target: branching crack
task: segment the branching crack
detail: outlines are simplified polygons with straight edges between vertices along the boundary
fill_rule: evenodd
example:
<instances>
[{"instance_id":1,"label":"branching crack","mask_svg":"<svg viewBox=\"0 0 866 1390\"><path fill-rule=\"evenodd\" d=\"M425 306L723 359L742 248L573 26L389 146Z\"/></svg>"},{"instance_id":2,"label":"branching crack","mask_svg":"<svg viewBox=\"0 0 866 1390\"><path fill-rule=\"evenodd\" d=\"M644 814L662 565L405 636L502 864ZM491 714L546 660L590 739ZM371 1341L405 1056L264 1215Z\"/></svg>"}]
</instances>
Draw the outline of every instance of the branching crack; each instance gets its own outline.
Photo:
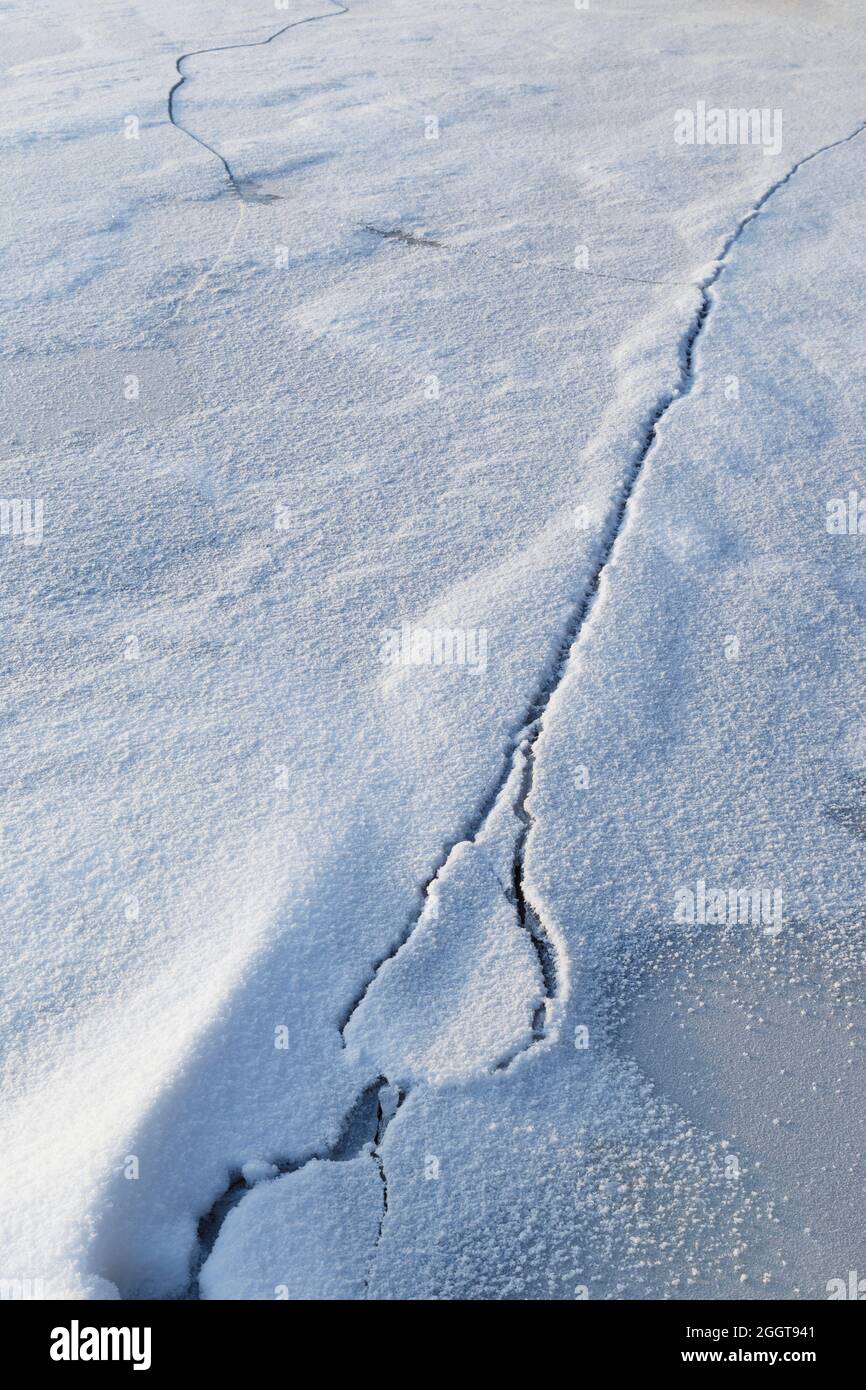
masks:
<instances>
[{"instance_id":1,"label":"branching crack","mask_svg":"<svg viewBox=\"0 0 866 1390\"><path fill-rule=\"evenodd\" d=\"M625 477L614 501L593 574L573 608L552 663L540 681L513 736L512 746L522 746L526 759L524 783L514 809L525 824L516 844L513 866L513 892L521 924L530 932L537 952L547 994L542 1018L536 1017L533 1044L545 1036L557 984L556 956L552 938L538 909L527 900L525 880L525 850L532 822L527 807L532 788L537 745L542 732L544 712L565 677L573 650L579 642L600 587L602 577L626 526L629 504L645 464L657 440L658 425L673 404L690 393L695 381L694 351L714 302L713 289L729 262L732 250L746 228L760 213L775 192L787 184L802 167L824 153L854 140L866 127L864 120L849 134L818 148L795 163L782 178L770 185L725 240L710 272L698 284L699 304L678 345L679 378L675 388L663 392L644 421ZM373 984L384 964L395 956L414 931L423 913L423 908L376 966L345 1014L340 1028L344 1038L347 1025ZM492 791L487 796L467 838L474 842L512 771L513 754L508 756ZM423 890L425 900L432 882L442 873L460 839L450 844Z\"/></svg>"}]
</instances>

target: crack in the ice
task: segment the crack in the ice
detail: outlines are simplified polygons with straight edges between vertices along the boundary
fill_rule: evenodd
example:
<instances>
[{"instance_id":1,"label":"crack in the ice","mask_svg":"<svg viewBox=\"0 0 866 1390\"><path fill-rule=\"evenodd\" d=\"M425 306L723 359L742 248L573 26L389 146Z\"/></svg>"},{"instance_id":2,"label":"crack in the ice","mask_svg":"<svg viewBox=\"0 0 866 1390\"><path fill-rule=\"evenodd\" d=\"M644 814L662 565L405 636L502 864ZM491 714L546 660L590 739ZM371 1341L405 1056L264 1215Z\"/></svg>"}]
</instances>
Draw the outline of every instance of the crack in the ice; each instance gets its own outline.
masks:
<instances>
[{"instance_id":1,"label":"crack in the ice","mask_svg":"<svg viewBox=\"0 0 866 1390\"><path fill-rule=\"evenodd\" d=\"M694 353L714 300L713 289L729 262L731 252L745 230L771 199L803 166L825 153L853 140L866 129L866 119L847 135L816 149L792 165L785 175L769 186L725 240L709 274L696 284L700 297L699 305L678 346L679 379L675 387L662 393L640 430L638 446L619 490L593 572L566 625L555 659L536 689L513 738L513 745L522 745L526 758L526 776L515 810L525 824L516 844L513 867L514 894L521 923L533 938L547 992L544 1022L533 1029L532 1047L546 1035L550 1002L556 996L556 958L552 938L540 911L527 900L525 877L525 850L532 822L526 805L532 790L537 743L542 733L544 712L565 677L573 650L580 639L601 584L602 577L625 528L629 504L648 457L656 442L659 424L671 406L691 393L695 380ZM449 846L423 890L425 901L432 883L442 873L457 845L467 838L474 843L510 775L514 759L510 754L498 779L474 821L474 830ZM343 1039L349 1022L376 980L383 966L399 952L416 928L424 911L423 907L375 968L349 1007L340 1025Z\"/></svg>"},{"instance_id":2,"label":"crack in the ice","mask_svg":"<svg viewBox=\"0 0 866 1390\"><path fill-rule=\"evenodd\" d=\"M423 890L423 903L395 944L374 968L367 982L349 1006L339 1027L344 1044L347 1026L386 963L398 953L420 923L431 884L445 869L458 843L476 841L513 772L516 755L524 758L523 778L513 808L522 824L514 848L511 892L521 927L532 937L545 989L545 999L533 1018L532 1040L493 1068L500 1072L545 1040L550 1021L550 1006L558 991L557 957L553 939L537 906L530 901L525 880L525 854L533 821L527 805L533 786L536 755L547 707L566 675L573 651L579 642L600 587L602 576L626 527L629 505L642 470L657 440L659 423L673 404L690 393L695 381L695 348L716 298L713 289L729 262L732 249L775 192L789 182L799 169L820 155L852 140L866 129L865 120L849 135L823 146L794 164L783 177L771 185L739 222L724 243L710 273L697 284L701 301L678 346L679 379L675 387L662 393L642 426L640 441L619 491L593 573L566 625L556 658L533 694L515 735L501 775L476 815L472 832L449 846ZM365 1298L369 1296L370 1278L389 1209L388 1182L381 1151L386 1129L406 1095L381 1076L361 1092L348 1113L336 1144L299 1162L277 1165L282 1173L296 1170L315 1157L337 1161L367 1151L377 1164L383 1190L383 1207L364 1285ZM201 1257L191 1283L191 1297L197 1297L198 1271L214 1243L227 1213L243 1194L239 1190L242 1180L236 1176L199 1223ZM358 1148L353 1118L363 1114L360 1129L369 1135ZM375 1094L375 1122L368 1115Z\"/></svg>"},{"instance_id":3,"label":"crack in the ice","mask_svg":"<svg viewBox=\"0 0 866 1390\"><path fill-rule=\"evenodd\" d=\"M457 245L423 236L401 227L387 228L365 222L356 224L362 229L384 240L394 240L410 246L425 246L439 249L455 254L466 254L496 264L506 264L516 268L565 274L571 276L578 275L609 281L666 287L677 286L699 287L699 282L694 280L661 280L656 278L627 275L619 271L594 271L582 266L568 265L557 262L520 259L497 252L493 253L482 250L477 244Z\"/></svg>"},{"instance_id":4,"label":"crack in the ice","mask_svg":"<svg viewBox=\"0 0 866 1390\"><path fill-rule=\"evenodd\" d=\"M389 1198L388 1181L381 1150L387 1128L405 1098L405 1093L385 1082L378 1091L377 1120L374 1142L370 1151L373 1159L376 1163L382 1187L382 1209L375 1239L371 1248L364 1284L364 1297L369 1298L370 1281L389 1208Z\"/></svg>"},{"instance_id":5,"label":"crack in the ice","mask_svg":"<svg viewBox=\"0 0 866 1390\"><path fill-rule=\"evenodd\" d=\"M383 239L390 240L396 240L404 244L412 246L423 246L441 249L449 249L440 242L417 234L411 231L398 227L387 229L381 228L369 223L361 223L361 228Z\"/></svg>"},{"instance_id":6,"label":"crack in the ice","mask_svg":"<svg viewBox=\"0 0 866 1390\"><path fill-rule=\"evenodd\" d=\"M377 1166L383 1189L383 1211L374 1247L375 1254L388 1206L387 1179L381 1157L380 1148L389 1124L404 1099L399 1089L390 1085L384 1076L380 1076L360 1092L345 1116L336 1140L331 1145L322 1145L299 1157L273 1160L271 1166L277 1170L272 1177L260 1179L267 1182L302 1169L312 1162L348 1162L368 1153ZM212 1251L228 1215L252 1189L240 1171L233 1171L227 1185L198 1221L196 1248L186 1297L194 1301L200 1298L199 1281L202 1268Z\"/></svg>"},{"instance_id":7,"label":"crack in the ice","mask_svg":"<svg viewBox=\"0 0 866 1390\"><path fill-rule=\"evenodd\" d=\"M512 870L512 888L519 924L528 934L536 954L546 997L537 1007L532 1023L533 1044L544 1039L550 1018L550 1006L557 996L559 984L556 949L540 914L527 897L524 874L525 851L532 820L526 805L533 781L536 738L527 738L521 746L525 759L520 794L513 807L522 825L515 846ZM512 1055L499 1069L505 1069L519 1052Z\"/></svg>"},{"instance_id":8,"label":"crack in the ice","mask_svg":"<svg viewBox=\"0 0 866 1390\"><path fill-rule=\"evenodd\" d=\"M497 1070L506 1070L517 1057L538 1046L547 1036L552 1001L556 998L558 986L557 956L553 940L540 911L530 902L525 881L525 852L533 821L527 805L532 790L537 748L543 729L544 713L566 674L574 648L579 641L614 549L626 526L629 503L647 459L657 440L659 423L673 403L690 394L695 380L695 348L714 302L713 289L725 269L734 246L771 197L806 164L827 151L852 140L866 128L865 120L852 133L815 151L794 164L783 177L770 186L727 237L710 273L698 284L700 304L679 345L679 381L672 391L663 392L643 426L640 443L620 492L593 575L573 611L565 631L553 669L537 688L514 741L525 758L524 774L514 809L523 824L515 845L513 865L513 894L521 927L530 934L539 961L546 997L534 1016L531 1042L497 1065ZM377 967L344 1018L341 1030L344 1040L348 1023L373 984L386 961L394 957L413 933L423 914L423 909ZM485 800L483 811L477 817L472 841L476 840L500 794L506 786L513 767L513 757L508 759L492 793ZM424 889L425 900L431 883L443 872L458 841L448 851ZM379 1239L387 1212L387 1181L380 1161L386 1199L379 1234ZM378 1238L371 1259L375 1260Z\"/></svg>"},{"instance_id":9,"label":"crack in the ice","mask_svg":"<svg viewBox=\"0 0 866 1390\"><path fill-rule=\"evenodd\" d=\"M244 202L268 202L276 200L278 195L258 193L249 185L238 179L224 155L178 120L175 113L175 96L187 79L182 65L190 59L211 54L267 46L291 29L306 24L335 17L348 12L349 7L340 0L327 0L334 8L322 14L310 16L288 23L264 39L210 47L184 53L174 62L178 78L169 91L167 102L169 120L178 129L220 161L233 191Z\"/></svg>"}]
</instances>

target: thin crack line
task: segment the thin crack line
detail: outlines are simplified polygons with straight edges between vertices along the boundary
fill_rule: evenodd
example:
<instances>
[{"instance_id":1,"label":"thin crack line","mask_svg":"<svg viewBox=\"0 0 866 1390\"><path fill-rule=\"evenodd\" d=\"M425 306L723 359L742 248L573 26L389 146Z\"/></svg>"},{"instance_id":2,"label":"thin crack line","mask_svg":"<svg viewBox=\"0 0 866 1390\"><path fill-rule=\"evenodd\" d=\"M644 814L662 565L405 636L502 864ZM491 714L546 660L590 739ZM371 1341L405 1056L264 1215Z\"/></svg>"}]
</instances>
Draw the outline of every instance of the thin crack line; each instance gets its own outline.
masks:
<instances>
[{"instance_id":1,"label":"thin crack line","mask_svg":"<svg viewBox=\"0 0 866 1390\"><path fill-rule=\"evenodd\" d=\"M250 197L244 193L242 182L237 179L228 161L217 149L180 122L175 116L175 96L187 79L182 65L189 59L210 54L267 46L294 27L335 17L349 12L349 7L340 0L327 0L335 8L320 15L310 16L290 22L262 40L217 46L195 50L183 54L174 62L178 78L169 91L167 101L168 116L171 124L219 160L223 166L230 185L237 196L244 202L262 201L261 197Z\"/></svg>"},{"instance_id":2,"label":"thin crack line","mask_svg":"<svg viewBox=\"0 0 866 1390\"><path fill-rule=\"evenodd\" d=\"M378 1092L377 1119L374 1140L370 1150L371 1157L376 1164L382 1188L382 1207L377 1230L371 1249L364 1280L364 1300L369 1299L371 1278L389 1209L389 1191L387 1175L381 1150L388 1126L406 1097L406 1093L391 1085L385 1079Z\"/></svg>"},{"instance_id":3,"label":"thin crack line","mask_svg":"<svg viewBox=\"0 0 866 1390\"><path fill-rule=\"evenodd\" d=\"M301 1171L313 1162L343 1163L368 1154L376 1164L383 1189L383 1208L373 1249L374 1254L379 1241L388 1207L387 1179L380 1151L389 1124L402 1104L405 1094L391 1084L383 1074L360 1090L344 1116L335 1141L314 1146L293 1157L273 1159L271 1166L276 1170L272 1176L249 1185L240 1170L232 1170L226 1186L198 1219L196 1247L193 1254L185 1300L195 1301L201 1299L200 1282L201 1272L212 1252L230 1212L237 1207L252 1188ZM364 1281L365 1297L369 1279L369 1269ZM365 1115L373 1100L372 1116Z\"/></svg>"}]
</instances>

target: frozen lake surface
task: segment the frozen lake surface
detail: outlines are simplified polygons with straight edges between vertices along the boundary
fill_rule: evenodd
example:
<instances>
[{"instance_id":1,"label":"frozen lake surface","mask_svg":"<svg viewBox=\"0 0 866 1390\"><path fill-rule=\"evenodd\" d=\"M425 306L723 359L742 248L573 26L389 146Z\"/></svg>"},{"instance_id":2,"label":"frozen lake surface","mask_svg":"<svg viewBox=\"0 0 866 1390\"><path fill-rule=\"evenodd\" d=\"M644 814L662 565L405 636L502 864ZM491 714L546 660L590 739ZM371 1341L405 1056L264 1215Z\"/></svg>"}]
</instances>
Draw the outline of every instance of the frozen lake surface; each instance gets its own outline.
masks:
<instances>
[{"instance_id":1,"label":"frozen lake surface","mask_svg":"<svg viewBox=\"0 0 866 1390\"><path fill-rule=\"evenodd\" d=\"M479 3L329 0L12 4L4 10L3 156L12 194L0 215L7 285L3 342L3 860L0 1271L60 1297L478 1299L817 1298L863 1263L864 1019L866 483L863 479L866 109L861 69L866 17L856 0L738 0Z\"/></svg>"}]
</instances>

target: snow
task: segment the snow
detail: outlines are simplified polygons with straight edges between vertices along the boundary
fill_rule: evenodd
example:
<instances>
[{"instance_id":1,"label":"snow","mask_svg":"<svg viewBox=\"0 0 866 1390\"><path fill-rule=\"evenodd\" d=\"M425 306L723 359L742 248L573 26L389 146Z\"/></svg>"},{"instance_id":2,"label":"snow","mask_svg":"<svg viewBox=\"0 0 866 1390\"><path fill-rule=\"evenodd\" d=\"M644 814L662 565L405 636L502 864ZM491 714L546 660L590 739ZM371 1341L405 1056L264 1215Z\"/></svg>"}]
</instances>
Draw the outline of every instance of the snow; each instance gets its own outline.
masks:
<instances>
[{"instance_id":1,"label":"snow","mask_svg":"<svg viewBox=\"0 0 866 1390\"><path fill-rule=\"evenodd\" d=\"M8 271L3 360L4 497L44 500L42 544L3 533L5 771L0 1270L45 1281L49 1296L184 1296L204 1251L200 1224L244 1178L198 1277L203 1297L409 1298L822 1296L827 1281L857 1267L862 1179L862 660L863 573L857 536L826 531L827 504L855 490L862 417L863 181L863 110L860 7L650 0L415 6L405 0L216 5L131 4L122 15L61 0L43 15L18 0L7 8L2 157L13 188L0 229ZM674 110L697 101L784 111L783 149L674 144ZM783 932L673 922L675 893L698 884L782 892ZM385 633L483 634L484 661L383 663ZM683 398L666 409L647 453L649 422L684 382L683 353L723 246L743 226L710 290ZM742 219L800 161L820 150L747 222Z\"/></svg>"}]
</instances>

